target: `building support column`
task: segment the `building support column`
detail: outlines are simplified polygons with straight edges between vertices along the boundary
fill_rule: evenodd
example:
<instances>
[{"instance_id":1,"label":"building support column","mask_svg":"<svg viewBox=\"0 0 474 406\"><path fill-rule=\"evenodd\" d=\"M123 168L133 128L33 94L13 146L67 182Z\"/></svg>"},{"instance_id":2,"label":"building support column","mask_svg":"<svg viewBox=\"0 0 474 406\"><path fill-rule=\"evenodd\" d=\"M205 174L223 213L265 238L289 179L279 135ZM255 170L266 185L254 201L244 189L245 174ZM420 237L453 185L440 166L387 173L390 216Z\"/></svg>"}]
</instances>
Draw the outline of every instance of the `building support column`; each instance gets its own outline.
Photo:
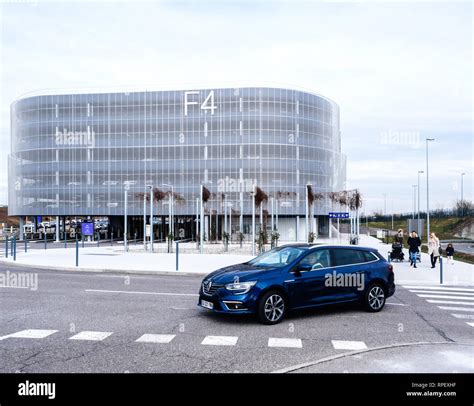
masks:
<instances>
[{"instance_id":1,"label":"building support column","mask_svg":"<svg viewBox=\"0 0 474 406\"><path fill-rule=\"evenodd\" d=\"M24 216L20 216L19 219L19 240L24 240L24 230L25 218Z\"/></svg>"},{"instance_id":2,"label":"building support column","mask_svg":"<svg viewBox=\"0 0 474 406\"><path fill-rule=\"evenodd\" d=\"M58 216L56 216L56 225L55 230L56 238L56 242L60 242L60 217Z\"/></svg>"}]
</instances>

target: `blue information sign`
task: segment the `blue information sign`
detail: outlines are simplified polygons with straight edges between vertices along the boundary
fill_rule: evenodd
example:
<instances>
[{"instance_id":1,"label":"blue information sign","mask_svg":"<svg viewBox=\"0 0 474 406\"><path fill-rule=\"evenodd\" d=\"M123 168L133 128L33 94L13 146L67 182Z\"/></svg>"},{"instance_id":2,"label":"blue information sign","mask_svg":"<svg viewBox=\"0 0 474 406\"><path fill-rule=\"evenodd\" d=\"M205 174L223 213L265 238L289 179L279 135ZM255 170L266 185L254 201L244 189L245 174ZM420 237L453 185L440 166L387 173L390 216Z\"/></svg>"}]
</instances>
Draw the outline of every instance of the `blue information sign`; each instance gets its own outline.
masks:
<instances>
[{"instance_id":1,"label":"blue information sign","mask_svg":"<svg viewBox=\"0 0 474 406\"><path fill-rule=\"evenodd\" d=\"M87 236L93 236L94 234L94 223L92 222L84 222L82 223L81 224L81 229L82 235Z\"/></svg>"},{"instance_id":2,"label":"blue information sign","mask_svg":"<svg viewBox=\"0 0 474 406\"><path fill-rule=\"evenodd\" d=\"M349 217L349 213L347 212L329 212L329 218L344 219L350 218Z\"/></svg>"}]
</instances>

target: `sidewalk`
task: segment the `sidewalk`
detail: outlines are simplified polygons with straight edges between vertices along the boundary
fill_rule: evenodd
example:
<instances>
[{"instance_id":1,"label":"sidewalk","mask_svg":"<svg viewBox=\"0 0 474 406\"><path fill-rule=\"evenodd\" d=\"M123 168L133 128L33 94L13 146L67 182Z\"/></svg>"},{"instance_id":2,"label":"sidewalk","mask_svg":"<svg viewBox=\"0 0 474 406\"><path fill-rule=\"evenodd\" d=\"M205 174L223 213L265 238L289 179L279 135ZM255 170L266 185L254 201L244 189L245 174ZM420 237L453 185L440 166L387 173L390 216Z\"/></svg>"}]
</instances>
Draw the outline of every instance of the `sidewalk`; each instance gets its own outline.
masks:
<instances>
[{"instance_id":1,"label":"sidewalk","mask_svg":"<svg viewBox=\"0 0 474 406\"><path fill-rule=\"evenodd\" d=\"M408 256L408 252L404 248L405 257L405 261L400 263L396 262L391 262L394 268L396 284L436 285L440 286L440 268L439 259L435 269L432 270L429 255L425 253L421 253L421 263L418 263L416 269L409 265ZM455 260L453 264L448 264L445 258L443 258L443 285L470 286L474 286L474 265ZM381 254L387 259L388 253L391 249L391 246L383 243L376 238L365 235L360 235L360 245L373 247L378 249Z\"/></svg>"},{"instance_id":2,"label":"sidewalk","mask_svg":"<svg viewBox=\"0 0 474 406\"><path fill-rule=\"evenodd\" d=\"M13 262L12 257L0 259L0 270L2 264L26 266L36 269L53 269L75 271L141 273L156 274L166 273L181 274L207 274L222 267L247 261L253 257L249 254L249 246L241 249L236 245L229 248L230 252L222 254L214 253L201 254L197 253L186 253L186 249L180 250L179 261L179 272L176 271L176 254L143 252L143 248L129 246L131 251L125 253L122 246L105 246L87 245L79 250L79 267L75 267L75 248L36 249L32 249L25 253L20 249L17 253L17 261ZM400 263L394 262L395 281L399 285L407 284L420 285L439 285L440 278L439 263L435 269L431 269L429 255L422 253L422 261L417 265L417 269L410 267L408 261ZM444 260L443 285L474 286L474 269L473 265L458 261L454 261L454 265L448 264ZM377 239L366 235L360 235L360 246L376 247L386 259L391 247ZM332 243L338 243L347 244L348 238L344 236L339 240L334 238ZM318 239L317 243L331 243L330 239ZM195 250L195 243L190 243L189 248ZM205 246L206 250L212 246Z\"/></svg>"}]
</instances>

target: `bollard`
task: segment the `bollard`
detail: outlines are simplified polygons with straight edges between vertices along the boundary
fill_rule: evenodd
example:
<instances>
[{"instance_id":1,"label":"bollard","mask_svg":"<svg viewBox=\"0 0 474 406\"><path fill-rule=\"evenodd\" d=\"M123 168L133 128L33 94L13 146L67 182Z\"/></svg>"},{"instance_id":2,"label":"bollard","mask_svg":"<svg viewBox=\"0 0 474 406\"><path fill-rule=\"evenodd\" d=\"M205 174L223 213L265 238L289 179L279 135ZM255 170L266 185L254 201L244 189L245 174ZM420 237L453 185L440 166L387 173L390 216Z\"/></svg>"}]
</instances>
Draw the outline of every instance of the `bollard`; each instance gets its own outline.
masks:
<instances>
[{"instance_id":1,"label":"bollard","mask_svg":"<svg viewBox=\"0 0 474 406\"><path fill-rule=\"evenodd\" d=\"M44 248L46 251L47 247L47 236L45 231L44 233Z\"/></svg>"},{"instance_id":2,"label":"bollard","mask_svg":"<svg viewBox=\"0 0 474 406\"><path fill-rule=\"evenodd\" d=\"M6 241L5 250L5 257L8 258L8 248L9 240L7 235L6 238L5 243Z\"/></svg>"},{"instance_id":3,"label":"bollard","mask_svg":"<svg viewBox=\"0 0 474 406\"><path fill-rule=\"evenodd\" d=\"M100 247L100 233L101 232L97 233L97 247Z\"/></svg>"},{"instance_id":4,"label":"bollard","mask_svg":"<svg viewBox=\"0 0 474 406\"><path fill-rule=\"evenodd\" d=\"M440 263L440 284L443 284L443 260L441 255L439 259Z\"/></svg>"},{"instance_id":5,"label":"bollard","mask_svg":"<svg viewBox=\"0 0 474 406\"><path fill-rule=\"evenodd\" d=\"M81 234L82 248L84 248L84 236L85 235Z\"/></svg>"},{"instance_id":6,"label":"bollard","mask_svg":"<svg viewBox=\"0 0 474 406\"><path fill-rule=\"evenodd\" d=\"M16 237L14 237L12 241L13 243L13 260L16 261Z\"/></svg>"},{"instance_id":7,"label":"bollard","mask_svg":"<svg viewBox=\"0 0 474 406\"><path fill-rule=\"evenodd\" d=\"M76 264L76 267L78 267L79 257L79 242L77 238L77 235L76 238L75 242L76 254L75 260Z\"/></svg>"},{"instance_id":8,"label":"bollard","mask_svg":"<svg viewBox=\"0 0 474 406\"><path fill-rule=\"evenodd\" d=\"M113 243L113 232L111 232L110 244L112 247Z\"/></svg>"},{"instance_id":9,"label":"bollard","mask_svg":"<svg viewBox=\"0 0 474 406\"><path fill-rule=\"evenodd\" d=\"M25 238L24 243L24 252L27 253L27 241Z\"/></svg>"},{"instance_id":10,"label":"bollard","mask_svg":"<svg viewBox=\"0 0 474 406\"><path fill-rule=\"evenodd\" d=\"M179 244L180 243L176 242L176 271L180 270L179 269Z\"/></svg>"},{"instance_id":11,"label":"bollard","mask_svg":"<svg viewBox=\"0 0 474 406\"><path fill-rule=\"evenodd\" d=\"M64 248L67 248L67 233L65 230L64 235Z\"/></svg>"},{"instance_id":12,"label":"bollard","mask_svg":"<svg viewBox=\"0 0 474 406\"><path fill-rule=\"evenodd\" d=\"M135 231L134 237L134 241L135 239L134 245L137 245L137 233Z\"/></svg>"}]
</instances>

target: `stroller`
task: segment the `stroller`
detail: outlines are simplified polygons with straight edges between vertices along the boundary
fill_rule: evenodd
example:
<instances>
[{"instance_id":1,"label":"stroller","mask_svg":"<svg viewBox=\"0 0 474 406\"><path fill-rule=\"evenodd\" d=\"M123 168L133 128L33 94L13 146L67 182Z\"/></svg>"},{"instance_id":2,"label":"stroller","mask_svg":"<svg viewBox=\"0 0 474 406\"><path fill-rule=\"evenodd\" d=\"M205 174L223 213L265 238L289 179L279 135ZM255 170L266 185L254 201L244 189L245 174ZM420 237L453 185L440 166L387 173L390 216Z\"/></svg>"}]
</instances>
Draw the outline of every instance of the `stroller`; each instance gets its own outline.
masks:
<instances>
[{"instance_id":1,"label":"stroller","mask_svg":"<svg viewBox=\"0 0 474 406\"><path fill-rule=\"evenodd\" d=\"M401 243L397 242L394 242L392 245L392 249L390 253L390 260L393 261L402 262L404 259L403 247Z\"/></svg>"}]
</instances>

